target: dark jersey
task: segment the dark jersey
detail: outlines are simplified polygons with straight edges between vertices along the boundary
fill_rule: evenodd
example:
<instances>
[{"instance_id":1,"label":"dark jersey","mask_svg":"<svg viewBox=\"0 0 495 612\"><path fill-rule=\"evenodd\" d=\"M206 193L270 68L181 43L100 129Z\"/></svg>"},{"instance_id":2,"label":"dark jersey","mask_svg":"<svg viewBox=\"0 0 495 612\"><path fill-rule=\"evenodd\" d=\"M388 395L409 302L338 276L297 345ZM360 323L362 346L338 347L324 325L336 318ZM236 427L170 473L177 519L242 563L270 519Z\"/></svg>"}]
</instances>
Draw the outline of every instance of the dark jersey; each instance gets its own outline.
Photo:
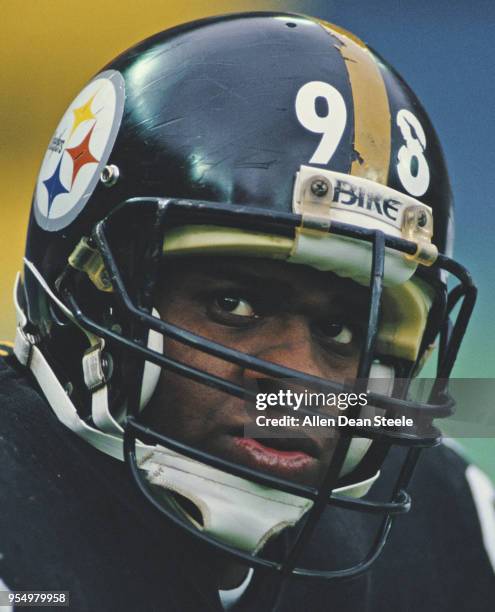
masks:
<instances>
[{"instance_id":1,"label":"dark jersey","mask_svg":"<svg viewBox=\"0 0 495 612\"><path fill-rule=\"evenodd\" d=\"M70 592L71 609L79 611L190 611L223 610L216 590L208 581L208 557L165 523L141 497L128 476L125 465L96 451L64 427L21 371L0 360L0 578L10 590L53 590ZM413 508L409 514L398 518L382 555L367 574L347 581L317 582L295 581L286 589L281 611L395 612L492 611L495 600L495 578L483 541L482 528L466 476L467 463L451 450L443 447L423 453L412 484ZM316 568L327 568L353 560L369 537L370 528L365 518L337 510L326 512L305 554L304 562ZM257 571L235 610L259 612L273 609L273 579ZM390 487L397 456L393 453L387 460L379 487Z\"/></svg>"}]
</instances>

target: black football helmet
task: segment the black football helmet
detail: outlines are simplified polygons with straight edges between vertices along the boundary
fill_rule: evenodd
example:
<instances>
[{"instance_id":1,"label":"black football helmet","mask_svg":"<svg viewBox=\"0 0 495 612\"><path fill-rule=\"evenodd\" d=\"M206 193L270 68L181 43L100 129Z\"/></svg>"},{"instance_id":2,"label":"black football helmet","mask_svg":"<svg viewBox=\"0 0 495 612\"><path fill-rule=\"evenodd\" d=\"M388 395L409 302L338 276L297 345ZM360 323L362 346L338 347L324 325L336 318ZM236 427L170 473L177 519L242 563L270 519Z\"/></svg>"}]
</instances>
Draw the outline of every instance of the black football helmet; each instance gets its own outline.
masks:
<instances>
[{"instance_id":1,"label":"black football helmet","mask_svg":"<svg viewBox=\"0 0 495 612\"><path fill-rule=\"evenodd\" d=\"M245 13L205 19L160 32L119 56L87 83L64 114L48 146L34 191L23 273L15 292L19 321L15 347L17 358L31 369L58 418L95 448L126 462L137 485L167 519L212 546L248 564L287 575L340 579L366 570L382 550L394 516L410 509L408 484L421 448L439 443L441 435L431 422L453 412L446 385L475 301L476 290L467 271L451 258L453 211L449 180L438 138L420 102L399 75L360 39L336 26L310 17L280 13ZM164 258L201 254L274 258L331 272L369 287L368 323L359 363L358 380L371 379L374 366L391 375L391 389L370 393L372 405L386 415L416 414L428 425L420 429L344 427L336 431L338 442L323 482L317 487L304 486L213 456L145 426L141 411L151 398L162 368L244 399L249 390L163 354L164 336L274 379L295 378L301 383L340 393L347 386L271 363L222 345L159 318L153 303L160 264ZM192 471L181 491L198 487L201 474L215 475L217 484L237 482L246 497L226 502L257 512L249 502L253 489L267 500L265 515L278 514L275 505L285 498L293 501L294 512L284 524L296 526L297 536L284 559L264 557L262 542L272 523L261 526L255 540L242 538L252 526L234 513L233 533L199 525L181 508L152 489L143 449L161 448L165 477L186 462ZM334 569L301 567L299 556L328 505L349 511L382 516L379 532L366 557L348 567ZM389 498L381 501L365 496L391 446L407 446L407 454ZM405 382L413 378L438 338L437 380L428 401L411 401ZM446 275L458 281L449 293Z\"/></svg>"}]
</instances>

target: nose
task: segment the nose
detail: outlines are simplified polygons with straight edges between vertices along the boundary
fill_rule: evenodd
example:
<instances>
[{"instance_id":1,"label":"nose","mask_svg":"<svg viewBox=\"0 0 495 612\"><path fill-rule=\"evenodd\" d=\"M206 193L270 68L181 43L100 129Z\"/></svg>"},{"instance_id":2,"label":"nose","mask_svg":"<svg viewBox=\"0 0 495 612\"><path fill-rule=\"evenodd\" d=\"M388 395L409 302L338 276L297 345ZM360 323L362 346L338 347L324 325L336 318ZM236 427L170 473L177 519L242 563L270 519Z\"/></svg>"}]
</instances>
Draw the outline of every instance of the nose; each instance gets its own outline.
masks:
<instances>
[{"instance_id":1,"label":"nose","mask_svg":"<svg viewBox=\"0 0 495 612\"><path fill-rule=\"evenodd\" d=\"M319 356L314 344L308 322L305 317L299 316L285 318L281 325L272 328L261 336L259 345L252 354L259 358L303 373L320 377L328 376L327 368ZM246 368L244 375L247 381L263 378L269 378L269 376Z\"/></svg>"}]
</instances>

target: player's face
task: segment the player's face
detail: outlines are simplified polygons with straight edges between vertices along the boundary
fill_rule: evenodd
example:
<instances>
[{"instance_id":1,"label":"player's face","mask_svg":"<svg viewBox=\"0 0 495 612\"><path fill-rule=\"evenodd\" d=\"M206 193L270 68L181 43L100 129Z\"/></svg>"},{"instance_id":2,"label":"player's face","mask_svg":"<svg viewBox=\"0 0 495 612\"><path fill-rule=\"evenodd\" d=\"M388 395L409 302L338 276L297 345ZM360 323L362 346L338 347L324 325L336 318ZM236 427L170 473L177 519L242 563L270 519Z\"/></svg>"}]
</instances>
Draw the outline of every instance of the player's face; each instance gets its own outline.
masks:
<instances>
[{"instance_id":1,"label":"player's face","mask_svg":"<svg viewBox=\"0 0 495 612\"><path fill-rule=\"evenodd\" d=\"M217 257L172 259L164 271L158 306L161 318L222 344L262 359L320 377L341 381L355 377L366 315L366 290L352 282L308 267L258 259ZM324 472L334 445L333 438L308 435L304 438L266 439L245 439L243 429L248 419L245 401L163 370L157 390L145 413L146 421L155 428L204 451L304 484L317 484ZM164 352L172 358L243 386L261 375L166 338ZM282 416L281 408L274 407L265 411L264 415Z\"/></svg>"}]
</instances>

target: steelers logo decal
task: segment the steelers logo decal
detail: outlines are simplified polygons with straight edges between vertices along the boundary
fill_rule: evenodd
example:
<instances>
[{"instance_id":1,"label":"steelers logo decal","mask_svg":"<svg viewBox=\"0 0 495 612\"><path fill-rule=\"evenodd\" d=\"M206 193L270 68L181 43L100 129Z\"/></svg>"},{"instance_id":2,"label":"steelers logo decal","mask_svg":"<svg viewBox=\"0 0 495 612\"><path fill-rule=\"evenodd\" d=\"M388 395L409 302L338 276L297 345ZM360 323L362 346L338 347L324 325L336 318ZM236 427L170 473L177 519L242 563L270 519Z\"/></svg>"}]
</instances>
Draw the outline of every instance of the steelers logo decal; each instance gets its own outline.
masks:
<instances>
[{"instance_id":1,"label":"steelers logo decal","mask_svg":"<svg viewBox=\"0 0 495 612\"><path fill-rule=\"evenodd\" d=\"M83 209L98 182L102 169L106 164L116 138L121 121L124 105L124 79L119 72L112 70L100 73L82 90L69 107L56 129L43 160L37 182L34 198L34 211L37 222L44 230L53 231L63 229L73 221Z\"/></svg>"}]
</instances>

